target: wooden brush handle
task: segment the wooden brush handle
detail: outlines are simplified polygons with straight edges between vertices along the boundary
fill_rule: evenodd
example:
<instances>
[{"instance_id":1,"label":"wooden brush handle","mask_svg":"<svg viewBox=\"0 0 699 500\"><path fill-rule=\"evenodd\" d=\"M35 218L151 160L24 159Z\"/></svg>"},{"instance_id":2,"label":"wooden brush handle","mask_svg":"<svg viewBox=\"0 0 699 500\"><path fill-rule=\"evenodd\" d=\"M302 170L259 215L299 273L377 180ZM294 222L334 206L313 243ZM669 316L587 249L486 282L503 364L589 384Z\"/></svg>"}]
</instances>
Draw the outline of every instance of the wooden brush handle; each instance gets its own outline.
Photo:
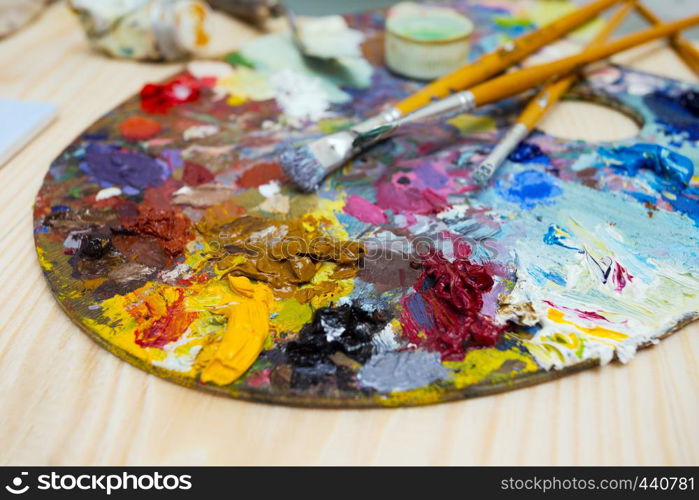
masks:
<instances>
[{"instance_id":1,"label":"wooden brush handle","mask_svg":"<svg viewBox=\"0 0 699 500\"><path fill-rule=\"evenodd\" d=\"M543 116L563 95L578 78L578 73L574 72L544 87L529 103L518 118L517 123L522 123L529 131L533 128ZM618 9L616 13L610 19L599 31L593 39L588 45L588 47L594 47L602 45L611 34L634 8L634 2L630 1Z\"/></svg>"},{"instance_id":2,"label":"wooden brush handle","mask_svg":"<svg viewBox=\"0 0 699 500\"><path fill-rule=\"evenodd\" d=\"M477 106L486 104L515 95L559 75L568 73L586 64L600 60L617 53L658 38L664 37L692 26L699 24L699 16L693 16L681 20L656 26L642 31L637 32L601 46L589 48L579 54L565 58L546 64L534 66L504 75L473 87L470 91Z\"/></svg>"},{"instance_id":3,"label":"wooden brush handle","mask_svg":"<svg viewBox=\"0 0 699 500\"><path fill-rule=\"evenodd\" d=\"M699 51L685 38L679 34L675 34L670 39L670 44L677 53L692 70L699 76ZM638 1L636 8L639 14L649 22L656 25L662 24L662 20L649 9L639 2Z\"/></svg>"},{"instance_id":4,"label":"wooden brush handle","mask_svg":"<svg viewBox=\"0 0 699 500\"><path fill-rule=\"evenodd\" d=\"M476 61L430 83L417 92L395 105L401 113L406 114L426 105L436 98L442 98L456 91L467 89L485 80L518 62L547 44L559 38L588 21L607 8L624 0L597 0L559 18L537 30L530 32L519 37L504 47L483 56Z\"/></svg>"}]
</instances>

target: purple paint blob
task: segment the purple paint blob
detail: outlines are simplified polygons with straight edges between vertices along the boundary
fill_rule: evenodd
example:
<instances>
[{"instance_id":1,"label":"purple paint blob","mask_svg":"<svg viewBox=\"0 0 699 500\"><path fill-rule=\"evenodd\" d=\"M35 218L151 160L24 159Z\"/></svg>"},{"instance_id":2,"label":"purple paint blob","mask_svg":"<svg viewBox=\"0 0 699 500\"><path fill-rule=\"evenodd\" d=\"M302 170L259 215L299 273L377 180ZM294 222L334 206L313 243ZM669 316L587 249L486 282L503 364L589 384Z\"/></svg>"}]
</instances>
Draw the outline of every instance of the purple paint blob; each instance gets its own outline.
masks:
<instances>
[{"instance_id":1,"label":"purple paint blob","mask_svg":"<svg viewBox=\"0 0 699 500\"><path fill-rule=\"evenodd\" d=\"M422 163L414 166L403 164L402 168L408 167L413 170L396 172L389 178L377 182L377 199L376 204L383 209L391 209L395 213L428 214L438 213L450 206L445 196L454 191L451 179L443 167L436 163Z\"/></svg>"},{"instance_id":2,"label":"purple paint blob","mask_svg":"<svg viewBox=\"0 0 699 500\"><path fill-rule=\"evenodd\" d=\"M167 164L170 172L184 167L184 160L182 159L181 150L177 149L164 149L160 154L160 158Z\"/></svg>"},{"instance_id":3,"label":"purple paint blob","mask_svg":"<svg viewBox=\"0 0 699 500\"><path fill-rule=\"evenodd\" d=\"M103 187L108 187L114 185L122 187L127 194L135 194L146 188L160 186L169 175L168 166L163 162L141 153L124 151L115 146L91 144L86 149L85 161L81 163L80 168L89 174Z\"/></svg>"},{"instance_id":4,"label":"purple paint blob","mask_svg":"<svg viewBox=\"0 0 699 500\"><path fill-rule=\"evenodd\" d=\"M419 329L427 331L431 330L436 326L433 318L422 295L415 293L405 297L400 301L406 311L408 311L412 320Z\"/></svg>"}]
</instances>

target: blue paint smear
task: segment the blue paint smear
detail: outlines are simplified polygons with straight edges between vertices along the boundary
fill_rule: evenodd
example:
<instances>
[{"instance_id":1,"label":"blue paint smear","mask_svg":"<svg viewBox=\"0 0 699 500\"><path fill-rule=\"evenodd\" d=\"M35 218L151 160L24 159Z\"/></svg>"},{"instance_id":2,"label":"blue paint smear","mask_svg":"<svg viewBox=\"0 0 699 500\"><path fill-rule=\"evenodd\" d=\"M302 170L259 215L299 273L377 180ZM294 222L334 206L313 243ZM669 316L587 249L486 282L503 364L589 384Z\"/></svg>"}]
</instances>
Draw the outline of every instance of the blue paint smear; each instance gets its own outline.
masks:
<instances>
[{"instance_id":1,"label":"blue paint smear","mask_svg":"<svg viewBox=\"0 0 699 500\"><path fill-rule=\"evenodd\" d=\"M576 250L581 250L575 246L571 246L565 243L565 242L570 240L571 235L568 231L561 227L555 224L551 224L543 238L543 241L548 245L557 245L567 249Z\"/></svg>"},{"instance_id":2,"label":"blue paint smear","mask_svg":"<svg viewBox=\"0 0 699 500\"><path fill-rule=\"evenodd\" d=\"M537 284L542 285L544 280L548 280L561 286L566 286L566 281L564 277L554 272L549 272L545 271L536 265L535 267L529 269L528 271L531 276L536 280Z\"/></svg>"},{"instance_id":3,"label":"blue paint smear","mask_svg":"<svg viewBox=\"0 0 699 500\"><path fill-rule=\"evenodd\" d=\"M550 165L550 161L539 146L533 143L522 142L509 154L508 159L513 162L526 164L535 163Z\"/></svg>"},{"instance_id":4,"label":"blue paint smear","mask_svg":"<svg viewBox=\"0 0 699 500\"><path fill-rule=\"evenodd\" d=\"M623 172L633 177L640 175L643 171L654 172L643 179L658 195L650 195L645 193L625 191L624 192L642 203L649 203L656 205L660 199L672 206L673 210L688 216L694 221L695 225L699 225L699 189L689 185L694 173L694 165L691 159L670 149L654 144L641 143L631 146L625 146L614 148L600 148L599 152L601 156L607 160L612 168Z\"/></svg>"},{"instance_id":5,"label":"blue paint smear","mask_svg":"<svg viewBox=\"0 0 699 500\"><path fill-rule=\"evenodd\" d=\"M690 158L664 147L655 144L639 143L631 146L622 146L614 148L600 148L599 152L603 158L609 160L612 167L631 176L636 176L641 169L651 170L664 182L672 185L677 189L682 190L689 184L694 172L694 164Z\"/></svg>"},{"instance_id":6,"label":"blue paint smear","mask_svg":"<svg viewBox=\"0 0 699 500\"><path fill-rule=\"evenodd\" d=\"M101 133L86 133L81 136L82 139L88 141L99 141L106 140L109 136L107 132L103 132Z\"/></svg>"},{"instance_id":7,"label":"blue paint smear","mask_svg":"<svg viewBox=\"0 0 699 500\"><path fill-rule=\"evenodd\" d=\"M683 196L679 196L674 199L663 196L666 201L671 204L674 209L690 217L695 223L695 225L699 225L699 199Z\"/></svg>"},{"instance_id":8,"label":"blue paint smear","mask_svg":"<svg viewBox=\"0 0 699 500\"><path fill-rule=\"evenodd\" d=\"M422 296L416 293L409 296L407 300L407 305L412 317L420 327L425 330L430 330L434 328L434 320L427 309L426 305Z\"/></svg>"},{"instance_id":9,"label":"blue paint smear","mask_svg":"<svg viewBox=\"0 0 699 500\"><path fill-rule=\"evenodd\" d=\"M505 187L502 182L498 182L497 189L500 195L508 201L519 204L524 209L530 209L539 204L544 204L549 202L550 198L558 196L562 193L561 189L556 183L556 178L547 173L534 170L525 170L515 175L509 187Z\"/></svg>"},{"instance_id":10,"label":"blue paint smear","mask_svg":"<svg viewBox=\"0 0 699 500\"><path fill-rule=\"evenodd\" d=\"M656 196L650 195L644 193L627 191L622 191L626 194L631 196L642 203L649 203L654 205L657 203L658 199Z\"/></svg>"},{"instance_id":11,"label":"blue paint smear","mask_svg":"<svg viewBox=\"0 0 699 500\"><path fill-rule=\"evenodd\" d=\"M693 197L681 195L669 196L665 193L661 193L660 197L637 192L623 191L626 194L632 197L642 203L649 203L655 206L660 199L668 203L673 207L673 211L686 215L694 221L695 225L699 226L699 194Z\"/></svg>"},{"instance_id":12,"label":"blue paint smear","mask_svg":"<svg viewBox=\"0 0 699 500\"><path fill-rule=\"evenodd\" d=\"M697 115L696 96L696 92L689 90L678 96L671 95L661 90L656 90L655 92L647 94L643 99L644 104L656 115L657 122L665 127L668 135L681 136L685 136L687 140L695 141L699 140L699 115Z\"/></svg>"}]
</instances>

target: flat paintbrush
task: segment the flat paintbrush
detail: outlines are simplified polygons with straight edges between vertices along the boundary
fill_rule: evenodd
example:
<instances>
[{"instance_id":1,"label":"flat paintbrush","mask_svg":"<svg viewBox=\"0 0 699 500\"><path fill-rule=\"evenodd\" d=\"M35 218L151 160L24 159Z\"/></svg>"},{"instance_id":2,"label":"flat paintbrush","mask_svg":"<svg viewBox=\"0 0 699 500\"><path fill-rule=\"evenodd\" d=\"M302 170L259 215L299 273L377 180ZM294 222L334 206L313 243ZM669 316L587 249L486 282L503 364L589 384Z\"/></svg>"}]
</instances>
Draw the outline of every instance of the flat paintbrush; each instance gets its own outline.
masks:
<instances>
[{"instance_id":1,"label":"flat paintbrush","mask_svg":"<svg viewBox=\"0 0 699 500\"><path fill-rule=\"evenodd\" d=\"M531 131L538 122L568 90L578 78L578 72L565 76L543 87L531 100L519 116L515 123L485 159L474 169L473 178L479 185L485 185L500 165ZM621 7L602 28L589 44L588 47L593 47L601 45L635 7L633 1Z\"/></svg>"},{"instance_id":2,"label":"flat paintbrush","mask_svg":"<svg viewBox=\"0 0 699 500\"><path fill-rule=\"evenodd\" d=\"M530 55L549 43L558 39L580 26L611 6L624 0L596 0L536 30L520 36L499 49L483 56L476 61L434 81L392 107L348 129L334 133L301 145L294 145L282 151L279 158L282 167L292 180L305 190L313 190L326 174L343 164L351 157L359 152L356 148L355 140L359 135L396 122L402 117L437 99L447 96L456 91L467 89L501 72Z\"/></svg>"},{"instance_id":3,"label":"flat paintbrush","mask_svg":"<svg viewBox=\"0 0 699 500\"><path fill-rule=\"evenodd\" d=\"M433 118L471 111L481 106L515 95L561 75L567 74L585 65L605 58L617 53L656 39L661 38L699 24L699 15L657 26L631 34L604 45L589 48L579 54L544 64L533 66L503 75L471 88L470 90L458 92L421 108L395 122L355 135L352 142L349 146L350 152L359 152L374 143L398 132L403 125ZM324 177L342 165L340 162L330 168L318 164L318 171L307 171L308 165L298 165L300 169L291 168L287 172L300 188L311 192Z\"/></svg>"}]
</instances>

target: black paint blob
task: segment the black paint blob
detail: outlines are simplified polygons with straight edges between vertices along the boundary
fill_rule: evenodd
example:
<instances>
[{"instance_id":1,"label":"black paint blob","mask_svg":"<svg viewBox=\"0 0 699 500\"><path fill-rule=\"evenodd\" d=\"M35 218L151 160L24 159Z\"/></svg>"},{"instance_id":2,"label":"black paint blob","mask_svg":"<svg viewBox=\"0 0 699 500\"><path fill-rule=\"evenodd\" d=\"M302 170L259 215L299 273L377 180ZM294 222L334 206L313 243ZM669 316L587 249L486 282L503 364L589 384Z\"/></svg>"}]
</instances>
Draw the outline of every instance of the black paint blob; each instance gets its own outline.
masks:
<instances>
[{"instance_id":1,"label":"black paint blob","mask_svg":"<svg viewBox=\"0 0 699 500\"><path fill-rule=\"evenodd\" d=\"M302 328L297 339L288 343L286 347L286 357L293 370L291 385L299 389L320 383L333 375L339 388L348 385L354 374L345 366L336 365L332 358L335 355L340 354L363 365L371 356L373 347L372 342L373 336L384 328L391 318L386 309L358 301L351 305L343 305L336 307L327 307L317 310L312 321Z\"/></svg>"},{"instance_id":2,"label":"black paint blob","mask_svg":"<svg viewBox=\"0 0 699 500\"><path fill-rule=\"evenodd\" d=\"M91 259L101 259L113 249L110 237L107 235L99 233L88 233L81 239L81 243L77 254L81 257Z\"/></svg>"},{"instance_id":3,"label":"black paint blob","mask_svg":"<svg viewBox=\"0 0 699 500\"><path fill-rule=\"evenodd\" d=\"M692 114L699 119L699 92L694 90L688 90L679 97L679 102L681 106Z\"/></svg>"}]
</instances>

